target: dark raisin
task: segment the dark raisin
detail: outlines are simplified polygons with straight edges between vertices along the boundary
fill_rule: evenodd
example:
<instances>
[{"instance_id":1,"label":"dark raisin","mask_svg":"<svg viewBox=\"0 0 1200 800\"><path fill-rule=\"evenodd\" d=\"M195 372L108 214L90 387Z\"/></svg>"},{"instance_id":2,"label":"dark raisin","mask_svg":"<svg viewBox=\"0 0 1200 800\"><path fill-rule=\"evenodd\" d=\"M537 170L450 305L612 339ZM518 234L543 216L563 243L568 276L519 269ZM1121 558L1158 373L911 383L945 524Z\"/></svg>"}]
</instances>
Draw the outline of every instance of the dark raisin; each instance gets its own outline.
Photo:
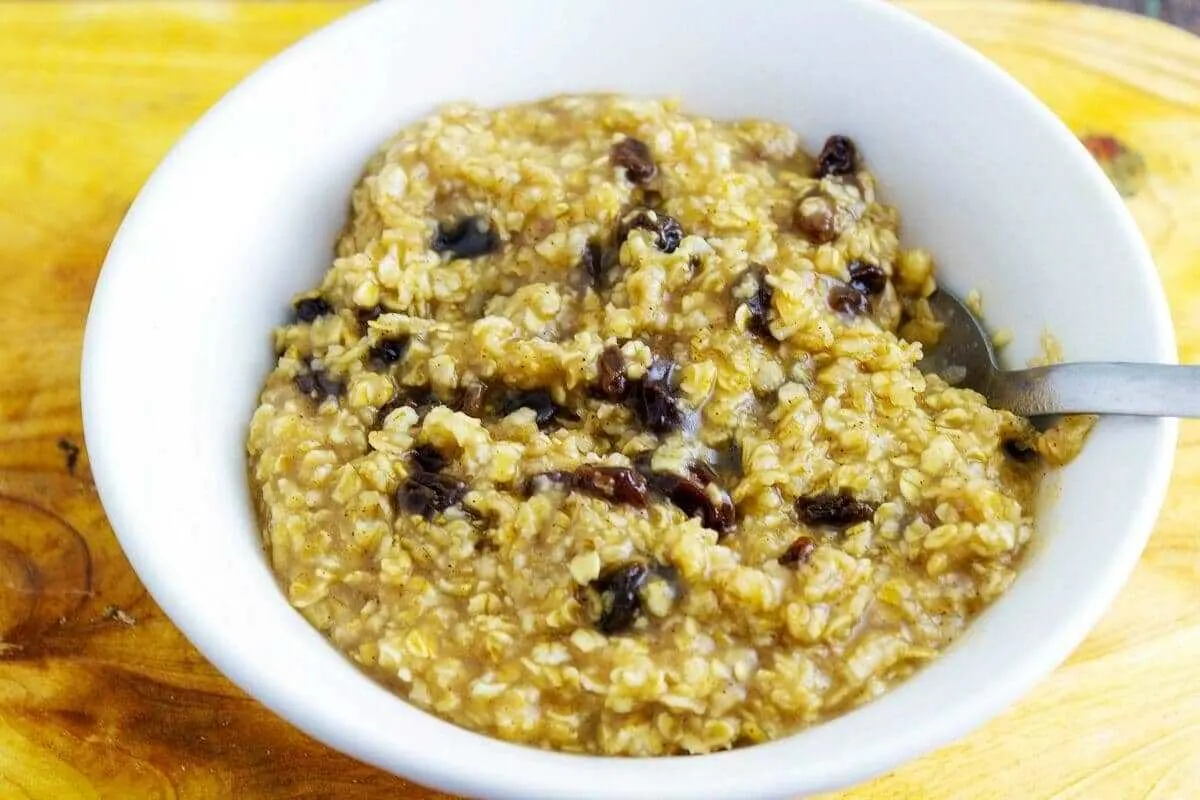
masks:
<instances>
[{"instance_id":1,"label":"dark raisin","mask_svg":"<svg viewBox=\"0 0 1200 800\"><path fill-rule=\"evenodd\" d=\"M836 176L842 176L854 173L857 169L858 161L857 149L853 142L847 137L835 134L827 139L818 157L817 164L817 177Z\"/></svg>"},{"instance_id":2,"label":"dark raisin","mask_svg":"<svg viewBox=\"0 0 1200 800\"><path fill-rule=\"evenodd\" d=\"M403 357L407 349L409 342L407 337L384 338L368 350L368 361L383 365L394 364Z\"/></svg>"},{"instance_id":3,"label":"dark raisin","mask_svg":"<svg viewBox=\"0 0 1200 800\"><path fill-rule=\"evenodd\" d=\"M653 432L660 434L670 433L682 427L684 420L684 413L669 388L658 384L643 383L638 385L636 410L643 423Z\"/></svg>"},{"instance_id":4,"label":"dark raisin","mask_svg":"<svg viewBox=\"0 0 1200 800\"><path fill-rule=\"evenodd\" d=\"M1018 439L1008 439L1003 442L1002 446L1006 455L1019 463L1027 464L1036 461L1039 456L1038 451L1033 447L1027 443Z\"/></svg>"},{"instance_id":5,"label":"dark raisin","mask_svg":"<svg viewBox=\"0 0 1200 800\"><path fill-rule=\"evenodd\" d=\"M447 459L437 448L430 444L422 444L413 449L410 453L411 459L422 471L432 473L440 472L446 465Z\"/></svg>"},{"instance_id":6,"label":"dark raisin","mask_svg":"<svg viewBox=\"0 0 1200 800\"><path fill-rule=\"evenodd\" d=\"M644 209L634 212L626 218L624 225L625 232L638 228L647 230L654 234L655 239L654 243L656 248L665 253L673 253L678 247L683 237L682 229L677 220L663 213Z\"/></svg>"},{"instance_id":7,"label":"dark raisin","mask_svg":"<svg viewBox=\"0 0 1200 800\"><path fill-rule=\"evenodd\" d=\"M473 382L466 385L462 391L458 403L458 410L472 417L482 418L486 403L487 385L481 382Z\"/></svg>"},{"instance_id":8,"label":"dark raisin","mask_svg":"<svg viewBox=\"0 0 1200 800\"><path fill-rule=\"evenodd\" d=\"M293 304L295 319L299 322L310 323L320 317L333 313L333 308L326 300L320 297L313 298L302 298Z\"/></svg>"},{"instance_id":9,"label":"dark raisin","mask_svg":"<svg viewBox=\"0 0 1200 800\"><path fill-rule=\"evenodd\" d=\"M316 380L312 373L308 371L302 371L295 376L294 381L295 386L302 394L311 395L316 392Z\"/></svg>"},{"instance_id":10,"label":"dark raisin","mask_svg":"<svg viewBox=\"0 0 1200 800\"><path fill-rule=\"evenodd\" d=\"M850 263L848 268L850 280L849 285L864 295L876 295L881 293L885 290L888 278L886 272L878 265L856 260Z\"/></svg>"},{"instance_id":11,"label":"dark raisin","mask_svg":"<svg viewBox=\"0 0 1200 800\"><path fill-rule=\"evenodd\" d=\"M755 292L745 303L750 315L748 322L748 330L757 335L764 338L773 339L769 324L769 318L772 306L773 290L767 282L764 267L755 264L752 268L754 273L757 287Z\"/></svg>"},{"instance_id":12,"label":"dark raisin","mask_svg":"<svg viewBox=\"0 0 1200 800\"><path fill-rule=\"evenodd\" d=\"M623 401L628 393L625 358L619 347L611 346L603 351L598 361L598 368L597 389L601 397L611 401Z\"/></svg>"},{"instance_id":13,"label":"dark raisin","mask_svg":"<svg viewBox=\"0 0 1200 800\"><path fill-rule=\"evenodd\" d=\"M536 423L539 428L546 428L562 411L554 401L550 393L545 390L531 390L511 393L502 400L500 410L502 415L508 415L522 408L530 408L534 410Z\"/></svg>"},{"instance_id":14,"label":"dark raisin","mask_svg":"<svg viewBox=\"0 0 1200 800\"><path fill-rule=\"evenodd\" d=\"M646 564L638 562L631 562L607 570L599 577L590 583L589 587L597 596L598 613L595 622L597 629L606 634L613 634L623 632L632 626L641 612L641 600L640 591L650 572Z\"/></svg>"},{"instance_id":15,"label":"dark raisin","mask_svg":"<svg viewBox=\"0 0 1200 800\"><path fill-rule=\"evenodd\" d=\"M583 465L576 469L572 478L572 485L576 488L612 502L624 503L638 507L644 507L648 500L648 488L645 478L634 469L626 467Z\"/></svg>"},{"instance_id":16,"label":"dark raisin","mask_svg":"<svg viewBox=\"0 0 1200 800\"><path fill-rule=\"evenodd\" d=\"M578 264L578 270L583 279L583 283L592 287L603 287L605 279L606 266L604 262L604 250L598 241L589 241L583 248L583 253L580 257L580 264Z\"/></svg>"},{"instance_id":17,"label":"dark raisin","mask_svg":"<svg viewBox=\"0 0 1200 800\"><path fill-rule=\"evenodd\" d=\"M325 397L336 397L342 395L345 388L343 383L331 377L325 372L321 370L317 370L313 373L316 380L318 391Z\"/></svg>"},{"instance_id":18,"label":"dark raisin","mask_svg":"<svg viewBox=\"0 0 1200 800\"><path fill-rule=\"evenodd\" d=\"M868 298L861 292L847 284L837 284L828 293L828 305L837 312L850 315L862 315L867 313L870 309Z\"/></svg>"},{"instance_id":19,"label":"dark raisin","mask_svg":"<svg viewBox=\"0 0 1200 800\"><path fill-rule=\"evenodd\" d=\"M417 471L410 475L401 485L396 494L397 507L406 512L421 515L427 519L457 503L464 497L467 491L467 484L451 476L421 471Z\"/></svg>"},{"instance_id":20,"label":"dark raisin","mask_svg":"<svg viewBox=\"0 0 1200 800\"><path fill-rule=\"evenodd\" d=\"M724 490L717 486L716 492L719 499L715 501L709 494L707 488L710 484L716 486L714 482L706 479L712 474L705 464L703 469L693 468L691 475L685 477L669 473L657 473L654 482L657 489L663 493L671 502L689 516L699 517L705 527L718 532L719 538L731 531L735 524L736 514L732 500Z\"/></svg>"},{"instance_id":21,"label":"dark raisin","mask_svg":"<svg viewBox=\"0 0 1200 800\"><path fill-rule=\"evenodd\" d=\"M376 305L368 308L360 308L356 310L355 315L360 324L361 328L365 332L369 323L379 318L385 311L381 305Z\"/></svg>"},{"instance_id":22,"label":"dark raisin","mask_svg":"<svg viewBox=\"0 0 1200 800\"><path fill-rule=\"evenodd\" d=\"M800 200L793 217L793 223L797 230L809 241L818 245L832 242L839 236L840 232L833 202L826 197L814 196Z\"/></svg>"},{"instance_id":23,"label":"dark raisin","mask_svg":"<svg viewBox=\"0 0 1200 800\"><path fill-rule=\"evenodd\" d=\"M451 223L439 223L432 241L431 248L438 253L451 253L454 258L473 258L487 254L495 250L499 243L499 238L489 225L487 220L479 216L469 216Z\"/></svg>"},{"instance_id":24,"label":"dark raisin","mask_svg":"<svg viewBox=\"0 0 1200 800\"><path fill-rule=\"evenodd\" d=\"M785 551L778 557L778 563L785 565L803 565L809 560L817 548L817 544L811 537L801 536L791 543Z\"/></svg>"},{"instance_id":25,"label":"dark raisin","mask_svg":"<svg viewBox=\"0 0 1200 800\"><path fill-rule=\"evenodd\" d=\"M653 179L657 173L657 168L649 147L643 142L632 137L627 137L621 141L613 145L610 152L610 159L615 166L624 167L627 179L633 183L646 183Z\"/></svg>"},{"instance_id":26,"label":"dark raisin","mask_svg":"<svg viewBox=\"0 0 1200 800\"><path fill-rule=\"evenodd\" d=\"M301 393L309 397L318 404L328 397L340 397L344 391L344 384L328 375L325 371L314 367L309 364L294 378L294 384Z\"/></svg>"},{"instance_id":27,"label":"dark raisin","mask_svg":"<svg viewBox=\"0 0 1200 800\"><path fill-rule=\"evenodd\" d=\"M796 503L797 512L804 523L811 525L828 525L838 527L843 527L872 519L875 511L875 505L856 499L845 491L834 494L827 493L798 499Z\"/></svg>"},{"instance_id":28,"label":"dark raisin","mask_svg":"<svg viewBox=\"0 0 1200 800\"><path fill-rule=\"evenodd\" d=\"M635 412L643 424L655 433L666 433L677 430L684 424L684 413L674 393L671 383L674 364L666 359L657 359L646 372L642 380L636 383L633 390L630 394Z\"/></svg>"}]
</instances>

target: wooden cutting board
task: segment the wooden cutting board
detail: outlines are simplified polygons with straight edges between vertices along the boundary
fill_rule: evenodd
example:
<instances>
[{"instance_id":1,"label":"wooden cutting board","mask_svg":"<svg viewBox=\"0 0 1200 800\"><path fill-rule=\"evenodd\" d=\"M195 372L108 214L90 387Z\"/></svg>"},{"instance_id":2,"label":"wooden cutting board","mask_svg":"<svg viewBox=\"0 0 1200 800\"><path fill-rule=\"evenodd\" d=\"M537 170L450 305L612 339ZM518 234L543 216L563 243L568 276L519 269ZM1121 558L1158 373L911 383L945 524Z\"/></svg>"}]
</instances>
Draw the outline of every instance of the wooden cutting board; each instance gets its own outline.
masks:
<instances>
[{"instance_id":1,"label":"wooden cutting board","mask_svg":"<svg viewBox=\"0 0 1200 800\"><path fill-rule=\"evenodd\" d=\"M88 300L108 243L137 189L170 145L210 104L264 59L352 6L342 3L139 4L0 2L0 707L0 799L280 797L427 798L439 796L353 761L311 741L234 688L203 660L154 605L124 559L97 500L81 435L77 365ZM1191 798L1200 796L1200 488L1200 423L1187 423L1166 508L1136 573L1100 625L1070 660L1018 705L970 737L869 784L830 798L997 798ZM926 0L910 7L985 52L1026 84L1088 141L1119 183L1157 258L1176 321L1183 359L1200 362L1200 59L1200 39L1148 20L1076 5Z\"/></svg>"}]
</instances>

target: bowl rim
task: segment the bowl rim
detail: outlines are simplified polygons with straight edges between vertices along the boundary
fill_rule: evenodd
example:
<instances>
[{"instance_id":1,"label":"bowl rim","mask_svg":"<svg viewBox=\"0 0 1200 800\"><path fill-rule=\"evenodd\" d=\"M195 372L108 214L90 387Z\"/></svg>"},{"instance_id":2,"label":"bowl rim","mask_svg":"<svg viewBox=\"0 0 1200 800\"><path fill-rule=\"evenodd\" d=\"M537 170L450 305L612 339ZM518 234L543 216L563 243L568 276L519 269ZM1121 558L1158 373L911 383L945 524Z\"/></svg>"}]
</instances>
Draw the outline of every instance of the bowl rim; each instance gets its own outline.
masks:
<instances>
[{"instance_id":1,"label":"bowl rim","mask_svg":"<svg viewBox=\"0 0 1200 800\"><path fill-rule=\"evenodd\" d=\"M170 150L139 193L116 234L97 283L85 331L81 375L81 394L85 434L97 489L113 529L133 567L158 605L207 659L240 688L301 730L335 749L385 770L445 789L476 795L535 798L562 796L562 777L581 771L589 761L597 776L616 771L653 781L657 797L699 798L732 796L784 797L797 789L787 770L765 770L773 757L786 758L788 738L751 748L684 759L632 759L586 756L539 750L466 731L480 769L467 776L460 771L463 753L431 753L425 764L413 765L381 746L355 739L353 732L279 686L255 662L222 645L219 630L190 604L186 594L157 576L155 553L128 492L120 486L120 446L103 428L110 411L99 388L104 373L95 364L113 356L95 321L113 314L120 302L108 288L123 265L123 243L192 146L231 104L292 62L340 40L345 44L396 2L360 7L302 38L252 72L203 115ZM1089 583L1089 589L1037 651L1027 652L1013 670L1001 674L978 701L915 721L909 736L892 738L886 746L867 747L867 756L831 763L804 790L831 789L868 778L959 738L1002 711L1062 662L1088 634L1129 576L1149 536L1165 496L1178 434L1178 420L1160 419L1155 427L1154 462L1147 465L1150 489L1142 501L1135 528L1124 539L1107 572ZM947 49L1021 101L1030 117L1059 138L1064 154L1071 152L1121 226L1120 236L1135 242L1141 256L1135 266L1150 286L1153 323L1161 362L1176 363L1175 340L1164 292L1147 247L1122 201L1083 147L1053 113L1007 73L973 49L904 9L870 0L838 0L870 14L887 15L932 47ZM577 797L627 796L602 783L573 793ZM449 724L431 716L431 724Z\"/></svg>"}]
</instances>

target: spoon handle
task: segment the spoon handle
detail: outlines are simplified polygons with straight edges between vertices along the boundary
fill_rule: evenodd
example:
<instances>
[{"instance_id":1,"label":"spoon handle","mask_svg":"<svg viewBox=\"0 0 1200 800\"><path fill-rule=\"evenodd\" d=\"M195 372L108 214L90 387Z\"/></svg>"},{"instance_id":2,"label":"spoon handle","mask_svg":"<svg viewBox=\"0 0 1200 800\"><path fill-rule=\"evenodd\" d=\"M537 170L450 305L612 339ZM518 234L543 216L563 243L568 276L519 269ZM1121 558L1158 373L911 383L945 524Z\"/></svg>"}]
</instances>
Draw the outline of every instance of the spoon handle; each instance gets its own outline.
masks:
<instances>
[{"instance_id":1,"label":"spoon handle","mask_svg":"<svg viewBox=\"0 0 1200 800\"><path fill-rule=\"evenodd\" d=\"M1174 417L1200 417L1200 366L1190 366L1132 363L1070 363L997 373L987 393L989 401L994 405L1025 416L1035 416L1068 413L1084 413Z\"/></svg>"}]
</instances>

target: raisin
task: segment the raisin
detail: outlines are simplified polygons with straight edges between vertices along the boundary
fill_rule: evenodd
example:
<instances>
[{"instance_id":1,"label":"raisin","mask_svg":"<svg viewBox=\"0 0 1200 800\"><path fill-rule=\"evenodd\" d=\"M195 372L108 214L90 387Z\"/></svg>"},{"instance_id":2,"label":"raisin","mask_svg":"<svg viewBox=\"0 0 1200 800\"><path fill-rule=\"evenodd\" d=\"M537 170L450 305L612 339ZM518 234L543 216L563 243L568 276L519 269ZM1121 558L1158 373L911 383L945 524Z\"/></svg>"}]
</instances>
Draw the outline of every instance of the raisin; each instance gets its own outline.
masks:
<instances>
[{"instance_id":1,"label":"raisin","mask_svg":"<svg viewBox=\"0 0 1200 800\"><path fill-rule=\"evenodd\" d=\"M326 300L320 297L313 298L303 298L295 302L293 306L295 318L298 322L310 323L320 317L333 313L333 308Z\"/></svg>"},{"instance_id":2,"label":"raisin","mask_svg":"<svg viewBox=\"0 0 1200 800\"><path fill-rule=\"evenodd\" d=\"M611 346L603 351L598 361L598 371L597 388L601 397L613 401L623 401L628 393L625 358L619 347Z\"/></svg>"},{"instance_id":3,"label":"raisin","mask_svg":"<svg viewBox=\"0 0 1200 800\"><path fill-rule=\"evenodd\" d=\"M530 408L534 410L536 423L539 428L545 428L558 416L562 413L562 409L554 402L550 393L545 390L516 391L503 399L500 410L503 415L511 414L521 408Z\"/></svg>"},{"instance_id":4,"label":"raisin","mask_svg":"<svg viewBox=\"0 0 1200 800\"><path fill-rule=\"evenodd\" d=\"M345 387L343 383L329 376L325 371L314 371L314 376L316 380L318 390L324 397L337 397L344 393Z\"/></svg>"},{"instance_id":5,"label":"raisin","mask_svg":"<svg viewBox=\"0 0 1200 800\"><path fill-rule=\"evenodd\" d=\"M606 634L620 633L630 628L641 613L641 602L640 590L651 572L645 563L631 562L607 570L588 586L597 596L598 613L595 623L597 629Z\"/></svg>"},{"instance_id":6,"label":"raisin","mask_svg":"<svg viewBox=\"0 0 1200 800\"><path fill-rule=\"evenodd\" d=\"M1002 447L1006 455L1010 458L1019 463L1027 464L1035 461L1039 456L1038 451L1026 442L1016 439L1008 439L1003 442Z\"/></svg>"},{"instance_id":7,"label":"raisin","mask_svg":"<svg viewBox=\"0 0 1200 800\"><path fill-rule=\"evenodd\" d=\"M682 427L684 420L684 413L673 392L671 380L675 365L670 361L658 358L650 367L641 381L635 384L631 395L634 411L642 422L652 431L659 434L671 432Z\"/></svg>"},{"instance_id":8,"label":"raisin","mask_svg":"<svg viewBox=\"0 0 1200 800\"><path fill-rule=\"evenodd\" d=\"M295 377L294 384L301 393L309 397L318 404L329 397L340 397L344 391L344 384L328 375L324 370L312 367L311 362Z\"/></svg>"},{"instance_id":9,"label":"raisin","mask_svg":"<svg viewBox=\"0 0 1200 800\"><path fill-rule=\"evenodd\" d=\"M849 285L864 295L876 295L882 293L886 287L888 278L886 272L878 265L856 260L850 263L848 268L850 280Z\"/></svg>"},{"instance_id":10,"label":"raisin","mask_svg":"<svg viewBox=\"0 0 1200 800\"><path fill-rule=\"evenodd\" d=\"M829 198L819 195L805 197L798 203L793 218L793 223L797 230L809 241L818 245L832 242L839 236L840 232L833 202Z\"/></svg>"},{"instance_id":11,"label":"raisin","mask_svg":"<svg viewBox=\"0 0 1200 800\"><path fill-rule=\"evenodd\" d=\"M407 349L409 341L407 337L381 339L377 344L371 347L368 352L369 362L381 365L388 365L396 363L403 357Z\"/></svg>"},{"instance_id":12,"label":"raisin","mask_svg":"<svg viewBox=\"0 0 1200 800\"><path fill-rule=\"evenodd\" d=\"M577 267L585 284L592 287L599 287L603 285L605 273L603 247L597 241L589 241L585 246Z\"/></svg>"},{"instance_id":13,"label":"raisin","mask_svg":"<svg viewBox=\"0 0 1200 800\"><path fill-rule=\"evenodd\" d=\"M785 551L778 557L778 563L785 565L802 565L808 562L818 545L811 537L801 536L791 543Z\"/></svg>"},{"instance_id":14,"label":"raisin","mask_svg":"<svg viewBox=\"0 0 1200 800\"><path fill-rule=\"evenodd\" d=\"M422 444L410 451L410 457L422 471L430 473L440 472L446 465L447 459L437 448L430 444Z\"/></svg>"},{"instance_id":15,"label":"raisin","mask_svg":"<svg viewBox=\"0 0 1200 800\"><path fill-rule=\"evenodd\" d=\"M499 243L499 238L482 216L469 216L451 223L439 223L431 244L433 251L439 253L451 253L454 258L473 258L487 254L496 249Z\"/></svg>"},{"instance_id":16,"label":"raisin","mask_svg":"<svg viewBox=\"0 0 1200 800\"><path fill-rule=\"evenodd\" d=\"M481 382L471 382L463 389L458 402L458 409L467 415L478 418L482 417L486 403L487 385Z\"/></svg>"},{"instance_id":17,"label":"raisin","mask_svg":"<svg viewBox=\"0 0 1200 800\"><path fill-rule=\"evenodd\" d=\"M757 287L755 293L744 303L749 311L748 330L757 335L764 338L773 339L769 324L769 318L772 305L773 290L767 282L764 268L760 265L752 265Z\"/></svg>"},{"instance_id":18,"label":"raisin","mask_svg":"<svg viewBox=\"0 0 1200 800\"><path fill-rule=\"evenodd\" d=\"M851 286L844 284L839 284L831 288L828 295L828 305L837 312L850 315L863 315L869 311L869 302L867 296Z\"/></svg>"},{"instance_id":19,"label":"raisin","mask_svg":"<svg viewBox=\"0 0 1200 800\"><path fill-rule=\"evenodd\" d=\"M381 305L377 305L367 308L360 308L356 310L355 315L364 333L367 329L369 322L377 320L385 311Z\"/></svg>"},{"instance_id":20,"label":"raisin","mask_svg":"<svg viewBox=\"0 0 1200 800\"><path fill-rule=\"evenodd\" d=\"M316 383L315 378L311 372L304 371L297 374L294 379L294 384L301 394L310 395L316 392Z\"/></svg>"},{"instance_id":21,"label":"raisin","mask_svg":"<svg viewBox=\"0 0 1200 800\"><path fill-rule=\"evenodd\" d=\"M621 141L613 145L610 152L610 159L614 165L624 168L626 176L630 182L637 184L646 183L652 180L658 171L649 147L643 142L632 137L627 137Z\"/></svg>"},{"instance_id":22,"label":"raisin","mask_svg":"<svg viewBox=\"0 0 1200 800\"><path fill-rule=\"evenodd\" d=\"M875 511L875 505L856 499L845 491L834 494L827 493L798 499L796 503L797 512L804 523L811 525L828 525L838 527L843 527L872 519Z\"/></svg>"},{"instance_id":23,"label":"raisin","mask_svg":"<svg viewBox=\"0 0 1200 800\"><path fill-rule=\"evenodd\" d=\"M649 495L646 479L634 469L626 467L583 465L575 470L571 482L575 488L613 502L624 503L638 507L644 507L647 503Z\"/></svg>"},{"instance_id":24,"label":"raisin","mask_svg":"<svg viewBox=\"0 0 1200 800\"><path fill-rule=\"evenodd\" d=\"M678 247L683 237L682 229L677 220L663 213L644 209L640 209L634 212L625 219L624 228L626 234L633 229L638 228L650 231L655 236L654 243L656 248L665 253L673 253Z\"/></svg>"},{"instance_id":25,"label":"raisin","mask_svg":"<svg viewBox=\"0 0 1200 800\"><path fill-rule=\"evenodd\" d=\"M671 502L689 516L699 517L705 527L717 532L719 538L731 531L735 524L736 514L734 505L728 494L718 486L716 492L719 499L715 501L708 493L707 486L716 484L709 477L716 478L705 464L703 468L691 467L692 474L686 477L668 473L658 473L655 477L655 485Z\"/></svg>"},{"instance_id":26,"label":"raisin","mask_svg":"<svg viewBox=\"0 0 1200 800\"><path fill-rule=\"evenodd\" d=\"M406 512L419 515L427 519L457 503L464 497L467 491L467 485L460 480L449 476L423 471L417 471L410 475L401 485L396 493L397 506Z\"/></svg>"},{"instance_id":27,"label":"raisin","mask_svg":"<svg viewBox=\"0 0 1200 800\"><path fill-rule=\"evenodd\" d=\"M841 135L834 135L827 139L817 159L817 177L840 176L851 174L857 170L858 160L857 148L849 138Z\"/></svg>"}]
</instances>

